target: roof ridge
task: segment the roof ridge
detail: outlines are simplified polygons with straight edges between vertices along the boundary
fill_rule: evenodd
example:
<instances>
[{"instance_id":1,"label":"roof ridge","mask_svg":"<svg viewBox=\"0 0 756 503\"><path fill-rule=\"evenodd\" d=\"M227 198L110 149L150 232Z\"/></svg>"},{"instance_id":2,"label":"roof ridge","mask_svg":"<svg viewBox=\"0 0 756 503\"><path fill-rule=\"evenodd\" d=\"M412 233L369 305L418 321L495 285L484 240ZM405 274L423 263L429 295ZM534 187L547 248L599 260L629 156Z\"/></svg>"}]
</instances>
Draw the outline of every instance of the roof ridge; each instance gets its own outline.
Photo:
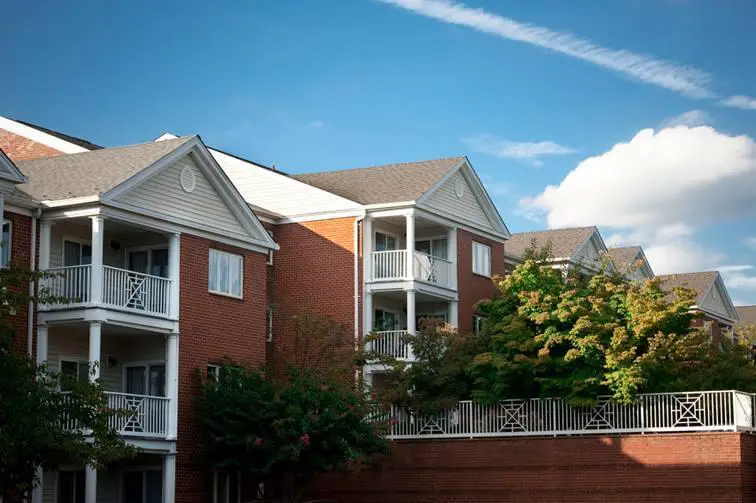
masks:
<instances>
[{"instance_id":1,"label":"roof ridge","mask_svg":"<svg viewBox=\"0 0 756 503\"><path fill-rule=\"evenodd\" d=\"M320 171L311 172L307 173L293 174L294 177L323 174L332 173L345 173L362 170L392 167L404 166L420 164L430 162L434 162L454 160L461 160L466 158L466 156L449 156L445 157L412 161L366 166L351 168Z\"/></svg>"},{"instance_id":2,"label":"roof ridge","mask_svg":"<svg viewBox=\"0 0 756 503\"><path fill-rule=\"evenodd\" d=\"M128 149L142 146L155 145L162 143L178 142L180 140L185 142L198 135L194 135L190 136L183 136L168 140L164 140L160 142L151 141L118 146L114 147L105 147L90 151L67 154L63 154L55 157L64 157L68 159L75 157L84 157L97 154L102 155L105 153ZM17 163L24 165L50 160L50 157L41 157L41 158L19 161Z\"/></svg>"}]
</instances>

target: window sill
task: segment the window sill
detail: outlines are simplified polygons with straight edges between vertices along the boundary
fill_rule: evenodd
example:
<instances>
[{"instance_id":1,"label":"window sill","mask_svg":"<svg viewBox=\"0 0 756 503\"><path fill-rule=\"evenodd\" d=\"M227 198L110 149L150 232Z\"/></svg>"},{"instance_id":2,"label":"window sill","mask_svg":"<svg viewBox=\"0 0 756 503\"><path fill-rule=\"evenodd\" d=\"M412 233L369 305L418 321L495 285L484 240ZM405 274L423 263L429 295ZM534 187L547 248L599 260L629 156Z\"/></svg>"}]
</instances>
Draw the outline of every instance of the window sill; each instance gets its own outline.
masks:
<instances>
[{"instance_id":1,"label":"window sill","mask_svg":"<svg viewBox=\"0 0 756 503\"><path fill-rule=\"evenodd\" d=\"M233 294L215 291L209 290L208 293L212 295L228 298L238 300L243 300L243 295L239 295L239 296Z\"/></svg>"},{"instance_id":2,"label":"window sill","mask_svg":"<svg viewBox=\"0 0 756 503\"><path fill-rule=\"evenodd\" d=\"M475 276L488 279L490 280L493 278L492 276L479 273L473 272L473 276Z\"/></svg>"}]
</instances>

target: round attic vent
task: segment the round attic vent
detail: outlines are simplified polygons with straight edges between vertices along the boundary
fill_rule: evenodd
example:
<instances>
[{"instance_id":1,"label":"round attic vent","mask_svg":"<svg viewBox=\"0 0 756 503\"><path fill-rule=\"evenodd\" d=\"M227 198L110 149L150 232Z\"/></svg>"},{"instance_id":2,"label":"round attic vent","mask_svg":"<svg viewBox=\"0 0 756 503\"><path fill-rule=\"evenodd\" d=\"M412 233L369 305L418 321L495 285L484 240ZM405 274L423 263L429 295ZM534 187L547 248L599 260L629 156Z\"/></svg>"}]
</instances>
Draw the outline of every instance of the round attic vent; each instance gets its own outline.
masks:
<instances>
[{"instance_id":1,"label":"round attic vent","mask_svg":"<svg viewBox=\"0 0 756 503\"><path fill-rule=\"evenodd\" d=\"M187 166L181 170L180 175L180 184L182 188L185 192L189 193L193 192L196 186L196 177L194 171L191 167Z\"/></svg>"},{"instance_id":2,"label":"round attic vent","mask_svg":"<svg viewBox=\"0 0 756 503\"><path fill-rule=\"evenodd\" d=\"M458 198L462 198L464 195L465 191L465 187L464 183L460 180L455 181L454 189L455 193Z\"/></svg>"}]
</instances>

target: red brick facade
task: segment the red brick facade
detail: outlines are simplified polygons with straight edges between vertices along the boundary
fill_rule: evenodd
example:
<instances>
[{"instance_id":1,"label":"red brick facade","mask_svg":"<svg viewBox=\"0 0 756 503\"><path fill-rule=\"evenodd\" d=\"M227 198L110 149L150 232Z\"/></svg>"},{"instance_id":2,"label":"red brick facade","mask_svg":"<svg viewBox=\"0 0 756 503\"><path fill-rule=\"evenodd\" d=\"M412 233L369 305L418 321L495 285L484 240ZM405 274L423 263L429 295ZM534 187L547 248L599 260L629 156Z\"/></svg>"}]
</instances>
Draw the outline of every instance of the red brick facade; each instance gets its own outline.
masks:
<instances>
[{"instance_id":1,"label":"red brick facade","mask_svg":"<svg viewBox=\"0 0 756 503\"><path fill-rule=\"evenodd\" d=\"M205 503L209 492L209 478L196 467L194 457L199 434L194 418L194 399L198 390L196 369L204 370L209 363L220 363L226 356L238 362L261 367L265 361L265 346L267 295L267 274L266 255L237 249L184 233L181 237L180 304L179 388L176 493L176 501L183 503ZM221 250L244 255L243 298L239 299L208 293L208 259L210 247Z\"/></svg>"},{"instance_id":2,"label":"red brick facade","mask_svg":"<svg viewBox=\"0 0 756 503\"><path fill-rule=\"evenodd\" d=\"M475 311L475 306L480 300L492 298L495 293L496 289L492 279L472 273L472 242L476 241L491 247L491 271L493 276L505 274L504 247L502 243L496 242L462 229L458 229L457 234L457 245L458 249L457 256L459 307L459 332L464 333L470 333L473 329L473 315Z\"/></svg>"},{"instance_id":3,"label":"red brick facade","mask_svg":"<svg viewBox=\"0 0 756 503\"><path fill-rule=\"evenodd\" d=\"M11 262L20 267L28 270L30 268L31 252L31 225L32 217L16 213L11 212L6 208L4 212L4 219L9 221L11 225ZM15 332L12 348L20 353L27 351L28 326L28 307L18 308L12 319L12 326ZM32 340L34 344L36 338L33 333ZM24 286L22 290L27 291L28 287Z\"/></svg>"},{"instance_id":4,"label":"red brick facade","mask_svg":"<svg viewBox=\"0 0 756 503\"><path fill-rule=\"evenodd\" d=\"M61 155L64 153L57 150L19 135L15 134L0 128L0 147L11 160L16 161L30 160L45 157L51 157Z\"/></svg>"},{"instance_id":5,"label":"red brick facade","mask_svg":"<svg viewBox=\"0 0 756 503\"><path fill-rule=\"evenodd\" d=\"M313 489L313 496L333 498L341 503L545 502L604 502L756 503L756 437L748 434L727 433L608 437L550 438L395 442L392 457L379 469L351 475L334 475L322 478Z\"/></svg>"}]
</instances>

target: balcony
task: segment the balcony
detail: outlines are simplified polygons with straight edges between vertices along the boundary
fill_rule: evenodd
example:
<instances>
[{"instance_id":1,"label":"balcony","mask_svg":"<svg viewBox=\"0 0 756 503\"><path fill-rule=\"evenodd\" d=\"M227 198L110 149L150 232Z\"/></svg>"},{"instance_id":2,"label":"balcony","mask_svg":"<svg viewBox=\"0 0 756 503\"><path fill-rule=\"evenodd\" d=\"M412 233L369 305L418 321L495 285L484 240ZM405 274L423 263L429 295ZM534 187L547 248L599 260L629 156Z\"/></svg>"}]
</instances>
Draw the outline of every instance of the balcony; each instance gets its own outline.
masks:
<instances>
[{"instance_id":1,"label":"balcony","mask_svg":"<svg viewBox=\"0 0 756 503\"><path fill-rule=\"evenodd\" d=\"M109 426L125 437L133 437L165 439L168 435L170 400L166 397L110 392L105 392L109 408L122 411L124 413L110 418ZM62 420L66 428L72 430L78 429L76 422L64 416Z\"/></svg>"},{"instance_id":2,"label":"balcony","mask_svg":"<svg viewBox=\"0 0 756 503\"><path fill-rule=\"evenodd\" d=\"M454 288L452 277L455 272L453 263L449 260L418 251L413 251L412 256L412 277L408 278L408 254L407 250L391 250L387 251L376 251L371 253L371 281L400 281L410 279L421 281L446 288Z\"/></svg>"},{"instance_id":3,"label":"balcony","mask_svg":"<svg viewBox=\"0 0 756 503\"><path fill-rule=\"evenodd\" d=\"M67 298L71 302L60 304L51 304L43 306L43 310L67 309L92 306L99 306L156 316L167 317L171 311L171 279L122 269L105 265L98 268L99 274L93 274L94 267L90 264L46 269L51 276L43 281L51 295ZM101 302L93 302L93 277L97 281L101 281Z\"/></svg>"},{"instance_id":4,"label":"balcony","mask_svg":"<svg viewBox=\"0 0 756 503\"><path fill-rule=\"evenodd\" d=\"M386 355L397 359L406 361L411 359L411 349L407 340L408 330L391 330L389 331L382 331L372 332L375 339L367 350L382 355Z\"/></svg>"}]
</instances>

